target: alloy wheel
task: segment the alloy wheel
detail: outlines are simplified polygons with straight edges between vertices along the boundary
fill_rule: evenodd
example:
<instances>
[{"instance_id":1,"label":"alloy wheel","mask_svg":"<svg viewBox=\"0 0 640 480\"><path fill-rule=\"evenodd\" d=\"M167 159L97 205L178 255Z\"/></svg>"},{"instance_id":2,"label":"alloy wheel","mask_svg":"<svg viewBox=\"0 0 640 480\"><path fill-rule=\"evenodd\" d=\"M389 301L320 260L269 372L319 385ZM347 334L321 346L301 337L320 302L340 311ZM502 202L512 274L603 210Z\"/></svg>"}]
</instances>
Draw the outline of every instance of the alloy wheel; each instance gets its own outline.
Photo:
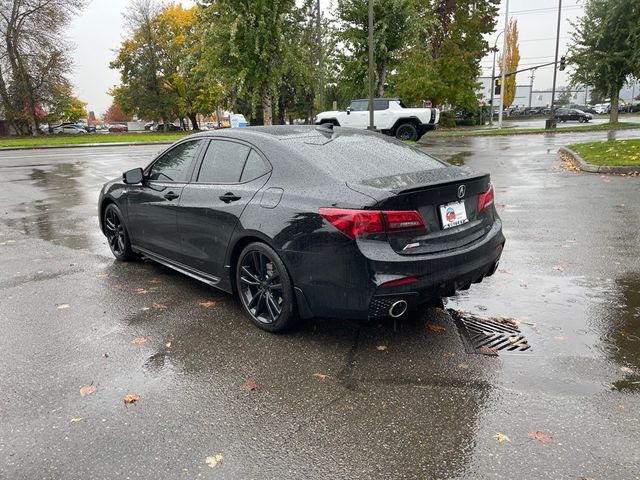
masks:
<instances>
[{"instance_id":1,"label":"alloy wheel","mask_svg":"<svg viewBox=\"0 0 640 480\"><path fill-rule=\"evenodd\" d=\"M254 318L259 322L265 324L271 324L278 319L284 307L283 289L280 278L281 273L273 260L263 253L254 250L246 253L242 259L241 264L239 282L239 288L243 303Z\"/></svg>"},{"instance_id":2,"label":"alloy wheel","mask_svg":"<svg viewBox=\"0 0 640 480\"><path fill-rule=\"evenodd\" d=\"M105 217L105 232L110 247L113 253L118 257L124 255L126 247L125 233L124 226L117 212L112 208L108 208Z\"/></svg>"}]
</instances>

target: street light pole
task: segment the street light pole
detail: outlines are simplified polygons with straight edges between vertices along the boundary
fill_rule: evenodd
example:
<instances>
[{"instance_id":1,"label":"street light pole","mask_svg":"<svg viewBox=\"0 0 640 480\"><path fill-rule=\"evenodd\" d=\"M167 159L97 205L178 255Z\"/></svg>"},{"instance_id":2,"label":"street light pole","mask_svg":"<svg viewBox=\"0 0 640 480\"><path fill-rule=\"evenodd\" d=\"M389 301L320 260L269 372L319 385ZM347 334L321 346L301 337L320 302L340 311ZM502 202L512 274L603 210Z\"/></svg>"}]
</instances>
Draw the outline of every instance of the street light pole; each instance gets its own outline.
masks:
<instances>
[{"instance_id":1,"label":"street light pole","mask_svg":"<svg viewBox=\"0 0 640 480\"><path fill-rule=\"evenodd\" d=\"M535 74L535 70L534 68L531 72L530 79L530 84L529 103L529 108L531 108L532 102L533 81L534 79Z\"/></svg>"},{"instance_id":2,"label":"street light pole","mask_svg":"<svg viewBox=\"0 0 640 480\"><path fill-rule=\"evenodd\" d=\"M318 111L323 113L324 109L324 83L323 60L322 34L321 21L321 7L320 0L317 0L317 26L317 37L318 59L319 83L319 107Z\"/></svg>"},{"instance_id":3,"label":"street light pole","mask_svg":"<svg viewBox=\"0 0 640 480\"><path fill-rule=\"evenodd\" d=\"M553 79L552 94L550 110L551 108L551 115L553 118L553 108L555 99L556 85L557 71L558 67L557 64L558 60L559 42L560 33L561 17L561 12L562 0L559 0L558 8L557 31L556 40L555 55L555 59Z\"/></svg>"},{"instance_id":4,"label":"street light pole","mask_svg":"<svg viewBox=\"0 0 640 480\"><path fill-rule=\"evenodd\" d=\"M374 124L374 8L373 10L374 0L368 0L368 32L369 66L369 130L375 130L376 128Z\"/></svg>"},{"instance_id":5,"label":"street light pole","mask_svg":"<svg viewBox=\"0 0 640 480\"><path fill-rule=\"evenodd\" d=\"M493 125L493 111L494 107L495 73L495 64L497 48L497 43L500 35L504 34L504 30L499 33L494 42L493 49L492 47L493 53L493 62L490 88L491 92L490 101L491 110L490 119L490 125Z\"/></svg>"},{"instance_id":6,"label":"street light pole","mask_svg":"<svg viewBox=\"0 0 640 480\"><path fill-rule=\"evenodd\" d=\"M505 33L503 40L503 44L501 68L501 87L500 104L499 115L498 128L501 129L502 125L504 102L505 84L506 62L506 49L508 33L509 7L509 0L506 0L505 25L504 29Z\"/></svg>"}]
</instances>

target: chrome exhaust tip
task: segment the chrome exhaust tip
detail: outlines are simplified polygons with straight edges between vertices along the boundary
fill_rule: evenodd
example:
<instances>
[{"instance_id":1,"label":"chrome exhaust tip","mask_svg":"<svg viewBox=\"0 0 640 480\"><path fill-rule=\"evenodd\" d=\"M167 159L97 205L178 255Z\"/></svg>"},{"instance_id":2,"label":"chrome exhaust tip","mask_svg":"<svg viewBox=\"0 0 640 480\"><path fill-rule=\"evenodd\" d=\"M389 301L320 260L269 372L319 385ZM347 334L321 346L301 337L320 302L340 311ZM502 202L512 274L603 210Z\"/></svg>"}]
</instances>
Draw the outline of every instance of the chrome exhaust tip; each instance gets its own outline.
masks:
<instances>
[{"instance_id":1,"label":"chrome exhaust tip","mask_svg":"<svg viewBox=\"0 0 640 480\"><path fill-rule=\"evenodd\" d=\"M408 306L406 300L399 300L394 302L389 309L388 313L390 317L395 318L401 317L406 311Z\"/></svg>"}]
</instances>

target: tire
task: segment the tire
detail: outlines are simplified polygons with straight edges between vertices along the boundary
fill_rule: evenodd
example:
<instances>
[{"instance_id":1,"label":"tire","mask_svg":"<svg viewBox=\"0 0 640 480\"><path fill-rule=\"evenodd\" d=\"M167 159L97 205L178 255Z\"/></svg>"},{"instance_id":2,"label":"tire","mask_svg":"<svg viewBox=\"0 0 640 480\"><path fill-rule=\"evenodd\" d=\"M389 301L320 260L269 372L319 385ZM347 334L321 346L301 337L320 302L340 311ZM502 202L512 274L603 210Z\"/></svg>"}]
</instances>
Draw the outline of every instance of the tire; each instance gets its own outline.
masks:
<instances>
[{"instance_id":1,"label":"tire","mask_svg":"<svg viewBox=\"0 0 640 480\"><path fill-rule=\"evenodd\" d=\"M395 135L397 139L405 141L417 141L418 137L418 133L416 128L414 124L410 123L406 123L399 125L396 129Z\"/></svg>"},{"instance_id":2,"label":"tire","mask_svg":"<svg viewBox=\"0 0 640 480\"><path fill-rule=\"evenodd\" d=\"M298 319L295 299L292 282L284 264L275 251L264 243L255 242L246 246L239 255L235 273L235 282L240 301L245 311L256 326L268 332L281 332L293 326Z\"/></svg>"},{"instance_id":3,"label":"tire","mask_svg":"<svg viewBox=\"0 0 640 480\"><path fill-rule=\"evenodd\" d=\"M103 224L104 230L111 252L118 261L129 261L133 260L137 257L131 248L130 240L123 216L116 204L110 203L106 208L103 215Z\"/></svg>"}]
</instances>

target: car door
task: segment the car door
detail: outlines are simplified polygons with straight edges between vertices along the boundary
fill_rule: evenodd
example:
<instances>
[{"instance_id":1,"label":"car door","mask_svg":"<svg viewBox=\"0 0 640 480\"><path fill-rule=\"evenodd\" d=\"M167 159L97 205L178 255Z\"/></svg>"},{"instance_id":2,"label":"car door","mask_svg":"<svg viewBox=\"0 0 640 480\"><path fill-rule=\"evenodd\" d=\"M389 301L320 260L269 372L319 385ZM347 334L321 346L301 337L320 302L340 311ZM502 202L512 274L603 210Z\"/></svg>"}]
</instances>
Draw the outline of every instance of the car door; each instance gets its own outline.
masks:
<instances>
[{"instance_id":1,"label":"car door","mask_svg":"<svg viewBox=\"0 0 640 480\"><path fill-rule=\"evenodd\" d=\"M270 165L258 151L248 144L230 139L211 139L198 167L194 170L192 182L185 186L181 197L178 225L183 253L186 265L217 278L225 278L225 260L229 242L243 210L257 192L266 182L271 169Z\"/></svg>"},{"instance_id":2,"label":"car door","mask_svg":"<svg viewBox=\"0 0 640 480\"><path fill-rule=\"evenodd\" d=\"M145 178L142 184L129 186L126 194L127 201L128 223L133 245L176 262L181 262L182 258L177 227L177 211L183 188L191 174L200 149L204 142L201 138L181 142L159 156L145 171Z\"/></svg>"},{"instance_id":3,"label":"car door","mask_svg":"<svg viewBox=\"0 0 640 480\"><path fill-rule=\"evenodd\" d=\"M340 121L342 126L356 128L365 128L368 124L368 100L353 100L350 105L350 111L348 111L346 115L342 116Z\"/></svg>"},{"instance_id":4,"label":"car door","mask_svg":"<svg viewBox=\"0 0 640 480\"><path fill-rule=\"evenodd\" d=\"M374 99L374 122L375 126L379 129L388 129L393 126L391 120L392 113L389 109L389 100L381 99ZM368 120L367 123L368 126Z\"/></svg>"}]
</instances>

